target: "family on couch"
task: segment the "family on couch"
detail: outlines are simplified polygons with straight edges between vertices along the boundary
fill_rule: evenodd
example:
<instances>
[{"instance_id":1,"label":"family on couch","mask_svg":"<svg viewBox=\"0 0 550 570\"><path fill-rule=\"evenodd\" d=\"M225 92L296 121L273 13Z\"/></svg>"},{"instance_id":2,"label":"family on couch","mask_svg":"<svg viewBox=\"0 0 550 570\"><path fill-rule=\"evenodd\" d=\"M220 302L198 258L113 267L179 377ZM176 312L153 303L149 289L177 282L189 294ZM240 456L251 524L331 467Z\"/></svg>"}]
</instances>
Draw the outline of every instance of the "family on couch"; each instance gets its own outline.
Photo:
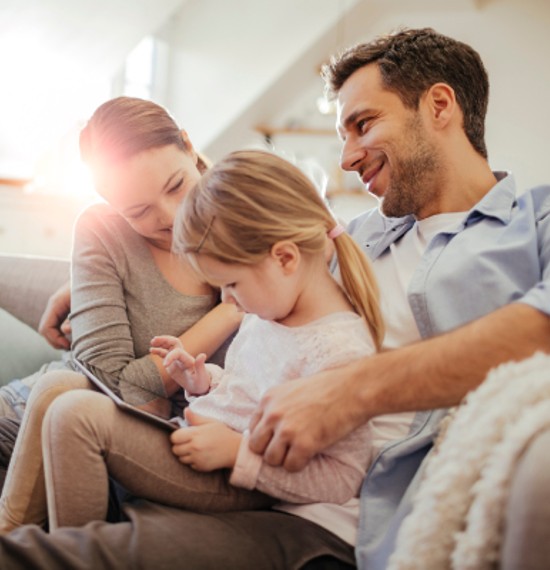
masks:
<instances>
[{"instance_id":1,"label":"family on couch","mask_svg":"<svg viewBox=\"0 0 550 570\"><path fill-rule=\"evenodd\" d=\"M324 79L337 104L337 128L343 143L341 168L356 171L371 193L380 198L380 208L358 217L346 228L371 261L381 291L380 304L386 330L381 352L354 358L335 369L312 373L269 389L251 419L247 443L261 470L299 473L340 442L368 426L368 439L377 453L365 462L365 474L359 494L346 505L322 504L306 519L298 508L246 510L224 513L186 511L147 500L135 489L121 507L118 522L96 521L77 529L23 526L0 537L2 568L84 568L94 559L104 567L176 565L199 568L386 568L393 551L399 547L398 531L422 479L422 471L445 412L481 383L490 369L504 362L523 359L550 348L549 290L550 236L550 188L541 186L518 197L512 175L490 171L484 140L484 123L488 100L488 78L478 54L467 45L427 29L401 31L349 49L324 68ZM71 311L72 352L132 403L165 406L168 400L181 415L181 391L158 356L148 354L150 339L157 334L177 335L188 353L213 355L239 326L240 316L216 297L171 251L173 216L184 196L200 179L199 159L185 135L177 135L172 143L154 141L157 120L143 115L143 140L108 164L94 161L93 152L119 142L111 137L89 147L98 188L111 204L85 213L77 228L72 272ZM6 531L22 523L46 520L41 438L45 411L62 392L87 387L87 381L71 372L45 374L31 389L0 504L0 519ZM344 505L357 533L342 536L322 524L333 516L344 518ZM186 438L193 425L172 434L175 456ZM126 115L106 113L98 127L107 129ZM324 242L338 249L341 236L325 236L333 228L323 227ZM218 220L213 215L204 229L204 241ZM216 279L217 286L238 288L239 284ZM348 287L345 270L334 273ZM43 510L25 518L38 502ZM287 250L278 262L293 262ZM51 413L44 423L49 428L55 417ZM49 493L48 508L56 498ZM200 371L204 357L195 363Z\"/></svg>"}]
</instances>

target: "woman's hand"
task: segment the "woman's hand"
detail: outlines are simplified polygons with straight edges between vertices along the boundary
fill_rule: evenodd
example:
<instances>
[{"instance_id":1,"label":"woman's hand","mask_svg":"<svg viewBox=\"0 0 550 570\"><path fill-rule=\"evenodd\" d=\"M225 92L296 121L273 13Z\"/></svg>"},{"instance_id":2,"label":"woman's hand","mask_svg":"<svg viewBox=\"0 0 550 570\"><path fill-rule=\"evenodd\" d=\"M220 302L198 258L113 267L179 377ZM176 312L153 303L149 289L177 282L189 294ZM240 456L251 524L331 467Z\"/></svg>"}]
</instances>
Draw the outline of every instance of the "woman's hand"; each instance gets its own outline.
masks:
<instances>
[{"instance_id":1,"label":"woman's hand","mask_svg":"<svg viewBox=\"0 0 550 570\"><path fill-rule=\"evenodd\" d=\"M175 382L186 390L191 395L201 395L207 393L210 388L211 378L205 366L206 354L202 353L195 357L191 356L187 351L185 351L181 342L177 337L166 335L156 337L152 338L150 352L162 358L163 358L163 365L170 376Z\"/></svg>"},{"instance_id":2,"label":"woman's hand","mask_svg":"<svg viewBox=\"0 0 550 570\"><path fill-rule=\"evenodd\" d=\"M67 282L54 293L49 299L45 310L41 318L38 329L39 333L44 336L50 345L57 349L70 349L70 341L71 329L68 317L70 310L71 291L70 290L70 282Z\"/></svg>"},{"instance_id":3,"label":"woman's hand","mask_svg":"<svg viewBox=\"0 0 550 570\"><path fill-rule=\"evenodd\" d=\"M190 427L178 429L171 434L172 452L178 457L179 461L199 471L210 471L223 468L232 468L235 464L242 437L242 435L219 421L209 419L196 414L185 408L185 417Z\"/></svg>"}]
</instances>

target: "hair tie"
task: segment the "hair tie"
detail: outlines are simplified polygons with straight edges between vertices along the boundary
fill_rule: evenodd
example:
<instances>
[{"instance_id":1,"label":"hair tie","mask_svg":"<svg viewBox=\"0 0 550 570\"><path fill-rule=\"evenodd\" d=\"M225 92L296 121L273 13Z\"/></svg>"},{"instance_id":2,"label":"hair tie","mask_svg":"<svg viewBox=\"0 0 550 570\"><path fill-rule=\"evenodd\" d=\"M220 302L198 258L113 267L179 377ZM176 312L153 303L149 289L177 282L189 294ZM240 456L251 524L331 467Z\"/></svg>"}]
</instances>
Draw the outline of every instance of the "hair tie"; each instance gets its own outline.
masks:
<instances>
[{"instance_id":1,"label":"hair tie","mask_svg":"<svg viewBox=\"0 0 550 570\"><path fill-rule=\"evenodd\" d=\"M214 221L216 217L217 216L213 215L209 222L199 243L196 247L194 251L197 255L200 251L210 231Z\"/></svg>"},{"instance_id":2,"label":"hair tie","mask_svg":"<svg viewBox=\"0 0 550 570\"><path fill-rule=\"evenodd\" d=\"M333 240L345 232L345 228L340 224L336 224L338 225L335 225L333 229L332 229L328 232L327 233L328 238Z\"/></svg>"}]
</instances>

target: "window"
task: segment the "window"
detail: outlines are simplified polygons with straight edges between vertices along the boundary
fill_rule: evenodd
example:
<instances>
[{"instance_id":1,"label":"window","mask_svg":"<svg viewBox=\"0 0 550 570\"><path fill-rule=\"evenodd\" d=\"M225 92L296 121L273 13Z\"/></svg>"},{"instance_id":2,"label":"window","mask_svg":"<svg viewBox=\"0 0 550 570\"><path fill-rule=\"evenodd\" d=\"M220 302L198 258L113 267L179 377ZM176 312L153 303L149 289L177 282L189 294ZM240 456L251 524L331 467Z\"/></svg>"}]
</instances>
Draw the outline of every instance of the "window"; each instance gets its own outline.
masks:
<instances>
[{"instance_id":1,"label":"window","mask_svg":"<svg viewBox=\"0 0 550 570\"><path fill-rule=\"evenodd\" d=\"M147 36L133 49L126 60L123 71L123 77L122 94L147 99L151 99L153 90L156 51L155 40L153 36Z\"/></svg>"}]
</instances>

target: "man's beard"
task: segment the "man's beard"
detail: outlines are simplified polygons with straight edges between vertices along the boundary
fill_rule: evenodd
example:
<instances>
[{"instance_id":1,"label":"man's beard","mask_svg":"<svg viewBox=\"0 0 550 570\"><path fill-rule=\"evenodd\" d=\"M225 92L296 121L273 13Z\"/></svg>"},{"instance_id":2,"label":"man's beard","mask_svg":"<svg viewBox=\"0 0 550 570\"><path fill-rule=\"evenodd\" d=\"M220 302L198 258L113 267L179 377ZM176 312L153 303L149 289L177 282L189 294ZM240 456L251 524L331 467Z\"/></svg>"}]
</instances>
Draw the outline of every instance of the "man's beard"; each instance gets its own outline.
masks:
<instances>
[{"instance_id":1,"label":"man's beard","mask_svg":"<svg viewBox=\"0 0 550 570\"><path fill-rule=\"evenodd\" d=\"M442 172L438 152L434 145L429 143L424 136L419 120L415 118L411 120L407 126L409 142L408 147L415 150L407 156L395 158L391 167L389 183L382 199L381 210L384 215L390 217L402 217L408 215L417 215L430 202L437 198L439 187L438 181L441 177Z\"/></svg>"}]
</instances>

